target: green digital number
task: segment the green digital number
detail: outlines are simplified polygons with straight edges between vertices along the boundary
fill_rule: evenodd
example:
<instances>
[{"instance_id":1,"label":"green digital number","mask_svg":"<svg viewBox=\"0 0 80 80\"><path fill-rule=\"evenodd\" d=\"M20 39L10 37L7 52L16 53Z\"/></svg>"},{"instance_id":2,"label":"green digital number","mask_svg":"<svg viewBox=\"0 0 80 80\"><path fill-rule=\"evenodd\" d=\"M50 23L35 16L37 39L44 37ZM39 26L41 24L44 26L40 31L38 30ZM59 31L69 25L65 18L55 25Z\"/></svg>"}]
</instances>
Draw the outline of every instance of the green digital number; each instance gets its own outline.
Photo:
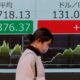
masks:
<instances>
[{"instance_id":1,"label":"green digital number","mask_svg":"<svg viewBox=\"0 0 80 80\"><path fill-rule=\"evenodd\" d=\"M19 31L24 31L24 25L25 24L21 23L19 25L20 28Z\"/></svg>"},{"instance_id":2,"label":"green digital number","mask_svg":"<svg viewBox=\"0 0 80 80\"><path fill-rule=\"evenodd\" d=\"M9 23L4 23L4 31L10 30L8 31L14 31L15 30L14 25L14 23L8 24Z\"/></svg>"},{"instance_id":3,"label":"green digital number","mask_svg":"<svg viewBox=\"0 0 80 80\"><path fill-rule=\"evenodd\" d=\"M0 23L0 35L3 34L28 34L29 32L29 34L33 32L33 21L29 20L1 20Z\"/></svg>"}]
</instances>

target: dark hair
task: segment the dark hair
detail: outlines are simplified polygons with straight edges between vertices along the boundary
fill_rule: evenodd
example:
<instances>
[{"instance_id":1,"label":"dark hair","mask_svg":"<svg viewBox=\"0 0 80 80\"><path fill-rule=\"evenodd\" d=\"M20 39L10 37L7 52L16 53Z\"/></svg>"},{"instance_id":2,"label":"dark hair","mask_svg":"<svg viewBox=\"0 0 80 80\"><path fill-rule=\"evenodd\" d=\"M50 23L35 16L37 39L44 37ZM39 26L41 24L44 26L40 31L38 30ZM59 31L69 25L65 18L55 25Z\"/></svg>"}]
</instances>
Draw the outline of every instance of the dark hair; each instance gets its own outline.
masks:
<instances>
[{"instance_id":1,"label":"dark hair","mask_svg":"<svg viewBox=\"0 0 80 80\"><path fill-rule=\"evenodd\" d=\"M39 28L41 29L37 29L33 34L28 36L29 39L31 43L35 41L36 40L40 39L41 42L49 41L51 38L51 43L53 43L53 36L49 30L45 28Z\"/></svg>"}]
</instances>

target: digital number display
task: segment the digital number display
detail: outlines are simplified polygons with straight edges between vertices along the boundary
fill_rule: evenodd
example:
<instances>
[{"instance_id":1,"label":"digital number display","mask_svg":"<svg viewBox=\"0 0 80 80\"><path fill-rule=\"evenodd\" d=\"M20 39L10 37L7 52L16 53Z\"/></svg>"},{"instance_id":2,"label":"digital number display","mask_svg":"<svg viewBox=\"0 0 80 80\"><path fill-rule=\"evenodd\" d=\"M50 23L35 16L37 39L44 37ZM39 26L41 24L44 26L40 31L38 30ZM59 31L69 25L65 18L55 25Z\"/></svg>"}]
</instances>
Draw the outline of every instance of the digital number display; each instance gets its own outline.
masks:
<instances>
[{"instance_id":1,"label":"digital number display","mask_svg":"<svg viewBox=\"0 0 80 80\"><path fill-rule=\"evenodd\" d=\"M0 16L1 18L3 15L3 19L30 19L30 11L21 11L17 12L19 14L17 15L16 15L16 11L0 11Z\"/></svg>"},{"instance_id":2,"label":"digital number display","mask_svg":"<svg viewBox=\"0 0 80 80\"><path fill-rule=\"evenodd\" d=\"M36 10L37 8L36 12L37 10L37 15L38 15L36 19L38 20L38 28L42 28L43 27L47 28L54 34L80 34L80 1L78 0L68 0L70 1L64 0L55 0L57 1L52 0L48 1L50 0L45 1L47 0L40 0L40 1L38 0L37 2L37 6Z\"/></svg>"},{"instance_id":3,"label":"digital number display","mask_svg":"<svg viewBox=\"0 0 80 80\"><path fill-rule=\"evenodd\" d=\"M76 19L80 19L80 11L76 10L72 13L72 16L71 16L69 11L66 11L61 10L57 11L53 11L53 19L74 19L72 18Z\"/></svg>"},{"instance_id":4,"label":"digital number display","mask_svg":"<svg viewBox=\"0 0 80 80\"><path fill-rule=\"evenodd\" d=\"M34 0L29 0L31 1L27 0L21 0L23 1L17 0L9 0L3 1L5 0L0 0L0 35L22 35L29 34L33 33L33 25L35 12L33 11L35 11L34 6L35 5Z\"/></svg>"},{"instance_id":5,"label":"digital number display","mask_svg":"<svg viewBox=\"0 0 80 80\"><path fill-rule=\"evenodd\" d=\"M33 32L33 21L29 20L9 20L5 21L7 20L4 20L0 21L0 34L29 34Z\"/></svg>"},{"instance_id":6,"label":"digital number display","mask_svg":"<svg viewBox=\"0 0 80 80\"><path fill-rule=\"evenodd\" d=\"M38 0L37 0L37 9L36 7L37 14L37 16L38 14L37 19L42 20L72 20L76 19L80 20L80 1L78 0L68 0L70 1L62 0L58 1L60 0L53 1L53 0L48 1L44 0L45 1L41 0L40 1Z\"/></svg>"}]
</instances>

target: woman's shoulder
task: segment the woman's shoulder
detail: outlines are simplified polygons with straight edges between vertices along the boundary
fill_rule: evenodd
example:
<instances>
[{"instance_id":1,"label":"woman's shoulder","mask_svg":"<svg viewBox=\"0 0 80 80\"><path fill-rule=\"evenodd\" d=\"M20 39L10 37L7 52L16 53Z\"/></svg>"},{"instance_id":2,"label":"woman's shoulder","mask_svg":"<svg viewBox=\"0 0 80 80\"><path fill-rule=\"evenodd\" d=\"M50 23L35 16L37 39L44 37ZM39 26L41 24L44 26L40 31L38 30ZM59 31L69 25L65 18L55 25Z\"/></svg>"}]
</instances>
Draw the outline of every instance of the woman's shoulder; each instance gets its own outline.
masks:
<instances>
[{"instance_id":1,"label":"woman's shoulder","mask_svg":"<svg viewBox=\"0 0 80 80\"><path fill-rule=\"evenodd\" d=\"M26 49L22 54L22 55L27 56L29 56L36 57L36 56L35 52L29 49Z\"/></svg>"},{"instance_id":2,"label":"woman's shoulder","mask_svg":"<svg viewBox=\"0 0 80 80\"><path fill-rule=\"evenodd\" d=\"M35 58L34 54L31 50L27 49L22 53L22 54L20 58L19 62L28 62L26 61L30 62L34 61L35 63L36 56Z\"/></svg>"}]
</instances>

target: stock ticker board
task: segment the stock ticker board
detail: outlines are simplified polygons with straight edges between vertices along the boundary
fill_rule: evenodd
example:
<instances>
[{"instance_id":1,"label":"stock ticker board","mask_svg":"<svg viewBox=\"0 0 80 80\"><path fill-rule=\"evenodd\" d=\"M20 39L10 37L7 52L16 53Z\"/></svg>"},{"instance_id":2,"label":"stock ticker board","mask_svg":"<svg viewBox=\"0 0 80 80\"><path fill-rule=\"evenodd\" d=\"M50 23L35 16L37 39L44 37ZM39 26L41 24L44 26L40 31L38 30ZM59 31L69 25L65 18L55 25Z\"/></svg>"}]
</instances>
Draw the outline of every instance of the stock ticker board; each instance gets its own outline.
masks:
<instances>
[{"instance_id":1,"label":"stock ticker board","mask_svg":"<svg viewBox=\"0 0 80 80\"><path fill-rule=\"evenodd\" d=\"M56 53L61 50L64 51L64 49L69 48L76 47L75 45L79 44L80 42L80 24L80 0L20 0L0 0L0 38L2 34L3 35L15 35L16 37L20 35L24 35L31 34L38 28L44 27L49 29L53 35L54 35L55 39L54 43L52 47L53 51L51 53ZM58 56L52 57L52 54L50 58L50 54L49 55L48 61L44 61L44 65L47 67L49 67L51 66L52 68L57 67L72 67L80 67L80 61L79 59L78 61L76 56L76 61L74 60L75 56L73 59L69 57L69 59L65 58L59 53ZM23 40L21 44L23 45L24 40L22 39ZM72 51L70 48L69 51ZM57 52L55 51L53 50L57 50Z\"/></svg>"},{"instance_id":2,"label":"stock ticker board","mask_svg":"<svg viewBox=\"0 0 80 80\"><path fill-rule=\"evenodd\" d=\"M0 34L24 34L31 33L36 29L41 27L45 27L49 29L52 33L57 34L79 34L80 32L80 23L79 25L80 17L80 1L78 0L74 1L76 0L67 0L69 1L63 0L55 0L57 1L52 0L48 1L50 0L21 0L23 1L15 0L0 0ZM14 20L16 20L16 23L18 19L18 24L17 22L15 26L15 24ZM19 20L25 20L24 23ZM27 28L25 31L25 26L27 26ZM3 24L2 22L3 20Z\"/></svg>"}]
</instances>

